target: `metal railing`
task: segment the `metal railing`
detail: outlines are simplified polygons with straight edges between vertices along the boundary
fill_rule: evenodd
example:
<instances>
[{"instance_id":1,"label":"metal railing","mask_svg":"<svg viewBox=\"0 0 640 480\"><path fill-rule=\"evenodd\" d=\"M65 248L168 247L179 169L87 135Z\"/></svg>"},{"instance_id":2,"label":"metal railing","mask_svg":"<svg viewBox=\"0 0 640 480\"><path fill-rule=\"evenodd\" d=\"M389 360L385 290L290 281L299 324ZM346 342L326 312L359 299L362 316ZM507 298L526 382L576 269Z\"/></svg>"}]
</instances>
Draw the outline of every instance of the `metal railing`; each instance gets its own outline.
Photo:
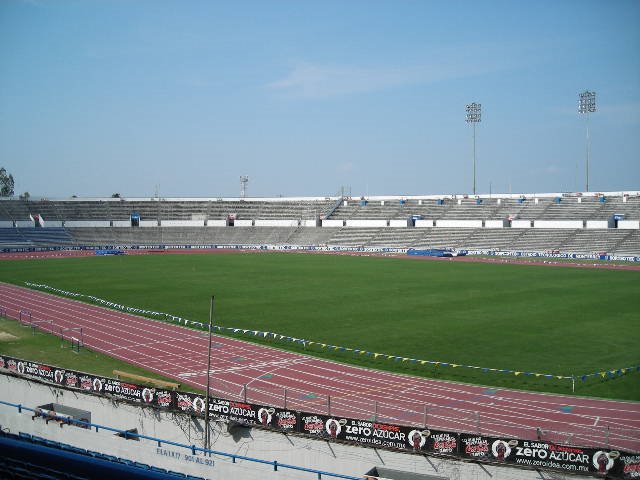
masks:
<instances>
[{"instance_id":1,"label":"metal railing","mask_svg":"<svg viewBox=\"0 0 640 480\"><path fill-rule=\"evenodd\" d=\"M59 422L61 426L65 424L72 425L88 429L93 429L97 432L104 430L115 433L127 439L142 439L151 441L157 443L157 446L168 445L188 450L193 456L199 452L207 456L214 455L230 459L232 463L236 463L237 460L241 460L259 464L272 466L274 471L278 471L278 469L286 469L315 474L319 480L324 477L345 479L348 480L363 480L363 475L359 477L335 473L278 462L277 460L266 460L208 449L157 438L99 424L77 420L66 416L62 416L45 412L39 409L30 408L20 404L16 404L0 400L0 405L16 408L19 414L25 411L31 412L37 416L41 416L49 421L55 421Z\"/></svg>"}]
</instances>

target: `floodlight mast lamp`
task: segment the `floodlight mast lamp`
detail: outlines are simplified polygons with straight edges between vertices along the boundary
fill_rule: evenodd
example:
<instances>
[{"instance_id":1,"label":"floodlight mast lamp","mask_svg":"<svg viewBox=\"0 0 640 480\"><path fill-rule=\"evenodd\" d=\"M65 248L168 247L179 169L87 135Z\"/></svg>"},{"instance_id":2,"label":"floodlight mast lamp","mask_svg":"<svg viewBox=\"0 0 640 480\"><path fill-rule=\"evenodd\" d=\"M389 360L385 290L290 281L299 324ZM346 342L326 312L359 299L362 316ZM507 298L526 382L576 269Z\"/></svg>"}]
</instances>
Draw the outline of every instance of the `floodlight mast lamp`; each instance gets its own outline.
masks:
<instances>
[{"instance_id":1,"label":"floodlight mast lamp","mask_svg":"<svg viewBox=\"0 0 640 480\"><path fill-rule=\"evenodd\" d=\"M466 105L466 123L472 123L473 127L473 195L476 195L476 123L479 123L481 120L481 104L473 102L473 103Z\"/></svg>"},{"instance_id":2,"label":"floodlight mast lamp","mask_svg":"<svg viewBox=\"0 0 640 480\"><path fill-rule=\"evenodd\" d=\"M242 199L244 199L246 195L246 187L249 180L249 177L245 175L241 175L240 178L241 190L240 194Z\"/></svg>"},{"instance_id":3,"label":"floodlight mast lamp","mask_svg":"<svg viewBox=\"0 0 640 480\"><path fill-rule=\"evenodd\" d=\"M578 113L586 115L586 188L586 192L589 192L589 169L590 151L591 147L590 142L589 117L589 113L594 113L596 110L596 93L587 90L579 94L579 104Z\"/></svg>"}]
</instances>

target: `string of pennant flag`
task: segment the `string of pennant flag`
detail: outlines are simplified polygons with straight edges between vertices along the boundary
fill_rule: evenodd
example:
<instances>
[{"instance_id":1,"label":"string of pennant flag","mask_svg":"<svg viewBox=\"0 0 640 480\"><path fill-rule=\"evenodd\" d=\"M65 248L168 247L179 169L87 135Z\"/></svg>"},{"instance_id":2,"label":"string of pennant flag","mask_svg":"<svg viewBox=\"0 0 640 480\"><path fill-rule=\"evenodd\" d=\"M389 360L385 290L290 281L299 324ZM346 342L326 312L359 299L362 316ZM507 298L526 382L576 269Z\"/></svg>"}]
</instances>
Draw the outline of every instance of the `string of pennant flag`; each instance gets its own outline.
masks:
<instances>
[{"instance_id":1,"label":"string of pennant flag","mask_svg":"<svg viewBox=\"0 0 640 480\"><path fill-rule=\"evenodd\" d=\"M585 374L568 376L555 374L493 368L430 360L419 359L369 351L302 339L272 332L232 327L212 326L213 331L247 335L302 345L304 348L312 347L327 351L350 353L359 356L364 356L376 359L440 368L458 368L471 369L487 373L495 373L512 375L516 376L575 381L577 378L584 382L592 378L613 378L633 372L640 372L640 365L637 365ZM208 324L166 313L132 307L123 305L93 296L63 290L43 284L24 282L27 287L53 292L59 295L75 298L82 298L103 306L117 310L165 320L191 327L196 327L204 330L208 329Z\"/></svg>"}]
</instances>

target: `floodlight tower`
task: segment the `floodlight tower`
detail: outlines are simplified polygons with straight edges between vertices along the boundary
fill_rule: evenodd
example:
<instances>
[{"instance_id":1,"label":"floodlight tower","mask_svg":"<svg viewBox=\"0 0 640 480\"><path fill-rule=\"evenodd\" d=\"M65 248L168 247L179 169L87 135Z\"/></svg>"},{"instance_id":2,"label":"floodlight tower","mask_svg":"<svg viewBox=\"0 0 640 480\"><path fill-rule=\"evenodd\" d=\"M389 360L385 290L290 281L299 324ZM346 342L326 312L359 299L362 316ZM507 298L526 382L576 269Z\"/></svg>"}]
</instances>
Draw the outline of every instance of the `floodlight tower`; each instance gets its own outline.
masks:
<instances>
[{"instance_id":1,"label":"floodlight tower","mask_svg":"<svg viewBox=\"0 0 640 480\"><path fill-rule=\"evenodd\" d=\"M481 104L473 102L473 103L466 105L466 123L472 123L473 127L473 195L476 195L476 123L479 123L481 120Z\"/></svg>"},{"instance_id":2,"label":"floodlight tower","mask_svg":"<svg viewBox=\"0 0 640 480\"><path fill-rule=\"evenodd\" d=\"M589 166L591 143L590 145L589 113L596 112L596 93L587 90L579 94L579 105L578 112L585 115L586 119L586 190L587 193L589 190Z\"/></svg>"},{"instance_id":3,"label":"floodlight tower","mask_svg":"<svg viewBox=\"0 0 640 480\"><path fill-rule=\"evenodd\" d=\"M245 199L246 193L246 186L249 180L249 177L245 175L241 175L243 176L240 176L240 181L241 191L240 189L241 198Z\"/></svg>"}]
</instances>

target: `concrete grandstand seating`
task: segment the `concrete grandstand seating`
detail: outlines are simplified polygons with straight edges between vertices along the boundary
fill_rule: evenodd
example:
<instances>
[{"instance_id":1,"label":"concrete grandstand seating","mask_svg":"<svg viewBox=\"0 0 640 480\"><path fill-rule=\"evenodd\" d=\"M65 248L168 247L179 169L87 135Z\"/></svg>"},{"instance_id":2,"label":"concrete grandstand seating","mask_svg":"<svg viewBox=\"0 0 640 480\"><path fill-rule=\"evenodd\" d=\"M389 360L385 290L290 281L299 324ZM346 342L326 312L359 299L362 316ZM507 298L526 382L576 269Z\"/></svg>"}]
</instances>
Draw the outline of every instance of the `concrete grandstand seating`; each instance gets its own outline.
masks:
<instances>
[{"instance_id":1,"label":"concrete grandstand seating","mask_svg":"<svg viewBox=\"0 0 640 480\"><path fill-rule=\"evenodd\" d=\"M424 236L412 245L413 247L418 248L465 248L466 242L473 234L474 229L440 228L428 228L424 229L420 229L424 231Z\"/></svg>"},{"instance_id":2,"label":"concrete grandstand seating","mask_svg":"<svg viewBox=\"0 0 640 480\"><path fill-rule=\"evenodd\" d=\"M515 229L505 228L503 229L475 229L471 235L465 239L465 248L470 249L485 250L508 250L515 241L515 239L526 232L522 229Z\"/></svg>"},{"instance_id":3,"label":"concrete grandstand seating","mask_svg":"<svg viewBox=\"0 0 640 480\"><path fill-rule=\"evenodd\" d=\"M640 233L639 229L634 231L631 231L629 235L623 238L614 248L613 253L617 255L640 256Z\"/></svg>"},{"instance_id":4,"label":"concrete grandstand seating","mask_svg":"<svg viewBox=\"0 0 640 480\"><path fill-rule=\"evenodd\" d=\"M0 228L0 248L16 248L52 246L70 246L74 245L74 239L65 228Z\"/></svg>"},{"instance_id":5,"label":"concrete grandstand seating","mask_svg":"<svg viewBox=\"0 0 640 480\"><path fill-rule=\"evenodd\" d=\"M369 243L381 229L375 228L343 228L337 230L327 242L330 245L352 246L354 247L367 246Z\"/></svg>"},{"instance_id":6,"label":"concrete grandstand seating","mask_svg":"<svg viewBox=\"0 0 640 480\"><path fill-rule=\"evenodd\" d=\"M203 219L226 219L231 213L238 218L253 219L312 219L327 213L336 201L328 198L324 200L285 200L281 201L194 199L153 199L96 199L40 200L34 201L12 200L0 202L0 220L28 220L30 215L41 214L45 219L68 220L128 220L133 212L140 214L141 220L180 220Z\"/></svg>"},{"instance_id":7,"label":"concrete grandstand seating","mask_svg":"<svg viewBox=\"0 0 640 480\"><path fill-rule=\"evenodd\" d=\"M191 227L164 228L158 227L142 228L120 227L110 228L73 228L69 230L78 244L87 245L129 245L133 244L142 245L198 245L221 244L280 244L291 243L287 240L295 232L297 228L267 227L223 227L219 228Z\"/></svg>"},{"instance_id":8,"label":"concrete grandstand seating","mask_svg":"<svg viewBox=\"0 0 640 480\"><path fill-rule=\"evenodd\" d=\"M299 227L289 236L289 243L296 245L326 245L338 229L330 228Z\"/></svg>"},{"instance_id":9,"label":"concrete grandstand seating","mask_svg":"<svg viewBox=\"0 0 640 480\"><path fill-rule=\"evenodd\" d=\"M606 252L607 253L613 253L620 244L633 234L633 231L624 230L606 229L600 230L596 228L591 230L576 230L573 235L566 239L561 246L561 250L573 252L598 253Z\"/></svg>"},{"instance_id":10,"label":"concrete grandstand seating","mask_svg":"<svg viewBox=\"0 0 640 480\"><path fill-rule=\"evenodd\" d=\"M640 220L640 196L635 192L623 198L622 194L608 194L603 198L593 193L531 195L524 198L505 196L478 199L458 196L411 198L374 197L364 204L361 199L346 198L200 199L124 199L0 200L0 220L4 226L29 224L29 216L41 215L44 219L58 225L68 221L67 229L46 228L42 229L26 228L30 233L24 234L15 228L7 228L0 236L0 246L25 246L167 244L187 245L210 244L277 244L367 246L408 248L453 247L470 249L553 250L594 253L640 254L640 233L636 230L620 230L604 227L614 214L623 214L625 220ZM337 206L328 219L349 220L404 220L418 214L425 220L475 220L477 224L487 220L503 220L509 217L522 220L575 221L566 225L540 224L552 228L362 228L362 222L348 228L321 228L297 226L299 220L309 220L326 216ZM250 224L257 220L293 220L292 226L275 227L273 222L267 226L249 227L195 226L198 222L226 220L230 214ZM139 213L143 222L170 221L163 227L146 226L133 228L126 226L132 212ZM591 220L597 220L583 229L575 226ZM110 222L119 222L117 227L109 227Z\"/></svg>"},{"instance_id":11,"label":"concrete grandstand seating","mask_svg":"<svg viewBox=\"0 0 640 480\"><path fill-rule=\"evenodd\" d=\"M522 235L517 236L511 244L509 248L513 250L532 251L539 251L560 249L560 246L574 234L575 230L557 229L523 229Z\"/></svg>"},{"instance_id":12,"label":"concrete grandstand seating","mask_svg":"<svg viewBox=\"0 0 640 480\"><path fill-rule=\"evenodd\" d=\"M34 246L33 242L29 239L28 239L21 233L21 229L13 228L0 228L0 248L22 248L27 247Z\"/></svg>"}]
</instances>

